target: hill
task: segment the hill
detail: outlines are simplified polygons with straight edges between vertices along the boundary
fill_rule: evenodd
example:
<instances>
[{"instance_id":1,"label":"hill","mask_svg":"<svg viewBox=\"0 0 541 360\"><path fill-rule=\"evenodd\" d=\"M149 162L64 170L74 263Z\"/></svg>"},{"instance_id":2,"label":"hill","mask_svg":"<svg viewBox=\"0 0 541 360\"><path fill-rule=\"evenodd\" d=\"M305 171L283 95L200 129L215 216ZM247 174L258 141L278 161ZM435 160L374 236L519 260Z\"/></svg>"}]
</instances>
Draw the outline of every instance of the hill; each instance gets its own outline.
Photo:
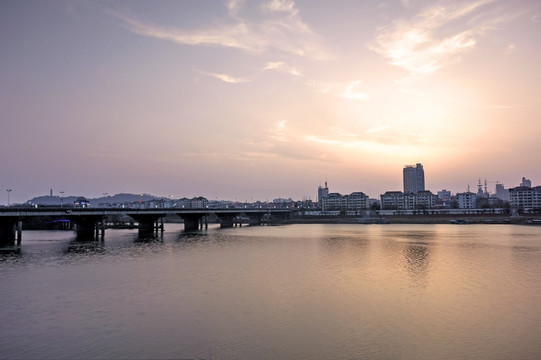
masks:
<instances>
[{"instance_id":1,"label":"hill","mask_svg":"<svg viewBox=\"0 0 541 360\"><path fill-rule=\"evenodd\" d=\"M107 203L111 204L118 203L129 203L141 201L148 201L160 198L149 194L135 194L121 193L115 195L96 198L87 198L87 199L93 207L103 203ZM30 199L27 203L31 204L51 206L73 204L79 196L63 196L65 197L45 195L47 196L40 196Z\"/></svg>"}]
</instances>

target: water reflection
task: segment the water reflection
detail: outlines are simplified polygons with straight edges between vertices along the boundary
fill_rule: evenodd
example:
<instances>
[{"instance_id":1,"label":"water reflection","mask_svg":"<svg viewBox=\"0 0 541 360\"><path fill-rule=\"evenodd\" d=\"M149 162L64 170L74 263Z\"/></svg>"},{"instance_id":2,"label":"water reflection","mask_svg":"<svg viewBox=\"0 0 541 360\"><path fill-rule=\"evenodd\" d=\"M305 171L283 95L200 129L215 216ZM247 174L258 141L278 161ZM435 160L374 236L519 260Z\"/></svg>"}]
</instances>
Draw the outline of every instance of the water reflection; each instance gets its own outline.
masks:
<instances>
[{"instance_id":1,"label":"water reflection","mask_svg":"<svg viewBox=\"0 0 541 360\"><path fill-rule=\"evenodd\" d=\"M388 257L397 261L403 265L403 268L411 281L414 281L409 286L425 288L428 284L428 275L430 267L430 253L437 240L437 232L432 230L426 231L413 230L403 231L389 230L384 232L384 249Z\"/></svg>"},{"instance_id":2,"label":"water reflection","mask_svg":"<svg viewBox=\"0 0 541 360\"><path fill-rule=\"evenodd\" d=\"M5 246L0 248L0 261L7 259L5 258L10 258L19 257L22 255L21 246L17 245L13 245L11 246Z\"/></svg>"},{"instance_id":3,"label":"water reflection","mask_svg":"<svg viewBox=\"0 0 541 360\"><path fill-rule=\"evenodd\" d=\"M324 244L324 248L330 252L335 252L337 253L342 251L346 244L345 243L346 238L340 237L334 237L330 237L324 238L322 242Z\"/></svg>"},{"instance_id":4,"label":"water reflection","mask_svg":"<svg viewBox=\"0 0 541 360\"><path fill-rule=\"evenodd\" d=\"M157 233L152 231L150 232L138 232L134 237L134 243L163 243L164 239L164 237L163 233Z\"/></svg>"},{"instance_id":5,"label":"water reflection","mask_svg":"<svg viewBox=\"0 0 541 360\"><path fill-rule=\"evenodd\" d=\"M200 240L206 238L208 234L206 232L194 231L183 231L179 233L177 238L176 239L177 242L183 242L188 243Z\"/></svg>"},{"instance_id":6,"label":"water reflection","mask_svg":"<svg viewBox=\"0 0 541 360\"><path fill-rule=\"evenodd\" d=\"M429 247L427 243L417 242L413 242L407 244L404 248L405 267L408 272L412 277L413 280L419 285L426 286L426 278L428 270L429 264Z\"/></svg>"},{"instance_id":7,"label":"water reflection","mask_svg":"<svg viewBox=\"0 0 541 360\"><path fill-rule=\"evenodd\" d=\"M82 241L77 238L77 239L69 242L63 253L66 254L83 254L85 255L102 254L105 252L104 242L102 240L88 241L89 240Z\"/></svg>"}]
</instances>

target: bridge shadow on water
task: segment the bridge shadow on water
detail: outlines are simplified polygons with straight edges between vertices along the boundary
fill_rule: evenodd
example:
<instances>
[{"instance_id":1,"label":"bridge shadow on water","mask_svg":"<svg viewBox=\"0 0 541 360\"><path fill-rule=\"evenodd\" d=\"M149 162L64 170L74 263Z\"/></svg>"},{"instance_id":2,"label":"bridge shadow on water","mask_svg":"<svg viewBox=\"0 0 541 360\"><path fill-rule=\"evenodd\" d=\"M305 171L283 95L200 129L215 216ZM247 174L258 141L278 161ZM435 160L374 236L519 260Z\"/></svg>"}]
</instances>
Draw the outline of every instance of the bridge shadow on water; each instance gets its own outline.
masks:
<instances>
[{"instance_id":1,"label":"bridge shadow on water","mask_svg":"<svg viewBox=\"0 0 541 360\"><path fill-rule=\"evenodd\" d=\"M7 259L7 258L18 257L22 256L22 252L21 247L20 245L14 245L8 245L0 246L0 261Z\"/></svg>"},{"instance_id":2,"label":"bridge shadow on water","mask_svg":"<svg viewBox=\"0 0 541 360\"><path fill-rule=\"evenodd\" d=\"M104 254L105 250L104 242L102 238L90 240L87 238L81 239L79 237L69 242L64 250L64 254Z\"/></svg>"},{"instance_id":3,"label":"bridge shadow on water","mask_svg":"<svg viewBox=\"0 0 541 360\"><path fill-rule=\"evenodd\" d=\"M136 234L135 234L133 242L136 243L163 243L164 241L164 235L162 232L148 231L140 231Z\"/></svg>"},{"instance_id":4,"label":"bridge shadow on water","mask_svg":"<svg viewBox=\"0 0 541 360\"><path fill-rule=\"evenodd\" d=\"M127 237L108 240L107 233L104 237L86 236L78 236L65 245L63 252L64 254L93 255L102 255L108 252L114 252L120 249L142 246L163 245L166 239L175 243L182 243L186 244L199 242L209 238L207 232L203 230L198 230L188 231L184 230L179 232L175 232L165 233L153 231L139 231L128 235ZM6 253L13 252L18 249L20 253L20 247L13 246L5 250ZM0 249L0 255L5 252Z\"/></svg>"}]
</instances>

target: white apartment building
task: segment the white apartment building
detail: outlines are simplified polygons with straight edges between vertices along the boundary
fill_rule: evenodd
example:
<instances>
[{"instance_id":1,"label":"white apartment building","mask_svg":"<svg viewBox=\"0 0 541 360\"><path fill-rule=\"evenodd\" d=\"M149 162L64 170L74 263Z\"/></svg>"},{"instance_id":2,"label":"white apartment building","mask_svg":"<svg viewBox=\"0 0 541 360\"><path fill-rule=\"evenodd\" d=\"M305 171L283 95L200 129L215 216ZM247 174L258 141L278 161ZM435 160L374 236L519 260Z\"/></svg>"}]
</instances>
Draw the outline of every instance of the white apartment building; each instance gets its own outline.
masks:
<instances>
[{"instance_id":1,"label":"white apartment building","mask_svg":"<svg viewBox=\"0 0 541 360\"><path fill-rule=\"evenodd\" d=\"M476 208L476 202L477 196L475 193L471 192L465 192L461 193L457 193L456 195L459 209L472 209Z\"/></svg>"},{"instance_id":2,"label":"white apartment building","mask_svg":"<svg viewBox=\"0 0 541 360\"><path fill-rule=\"evenodd\" d=\"M419 191L415 196L415 204L416 208L428 209L429 208L434 208L436 204L437 199L438 199L437 195L432 194L431 191L425 190L423 191Z\"/></svg>"},{"instance_id":3,"label":"white apartment building","mask_svg":"<svg viewBox=\"0 0 541 360\"><path fill-rule=\"evenodd\" d=\"M526 209L541 208L541 186L532 187L520 186L521 187L509 188L510 206L520 207Z\"/></svg>"},{"instance_id":4,"label":"white apartment building","mask_svg":"<svg viewBox=\"0 0 541 360\"><path fill-rule=\"evenodd\" d=\"M349 195L342 195L338 193L331 193L322 199L322 211L332 211L341 210L348 211L363 210L368 209L368 196L361 192L354 192Z\"/></svg>"},{"instance_id":5,"label":"white apartment building","mask_svg":"<svg viewBox=\"0 0 541 360\"><path fill-rule=\"evenodd\" d=\"M417 209L423 209L434 208L438 197L428 190L420 191L415 194L409 192L405 193L398 191L387 191L385 194L381 195L381 203L382 209L412 210Z\"/></svg>"}]
</instances>

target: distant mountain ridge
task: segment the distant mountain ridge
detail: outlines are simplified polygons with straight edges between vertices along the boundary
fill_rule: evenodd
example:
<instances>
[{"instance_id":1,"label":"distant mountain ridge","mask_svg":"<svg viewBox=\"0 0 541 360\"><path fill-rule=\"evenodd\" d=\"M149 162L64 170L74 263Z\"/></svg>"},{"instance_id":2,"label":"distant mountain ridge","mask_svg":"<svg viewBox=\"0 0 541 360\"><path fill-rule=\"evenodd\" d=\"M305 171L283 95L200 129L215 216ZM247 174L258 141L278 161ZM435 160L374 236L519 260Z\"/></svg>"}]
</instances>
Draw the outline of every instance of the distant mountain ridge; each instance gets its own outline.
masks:
<instances>
[{"instance_id":1,"label":"distant mountain ridge","mask_svg":"<svg viewBox=\"0 0 541 360\"><path fill-rule=\"evenodd\" d=\"M156 199L162 199L162 197L158 197L148 194L138 194L120 193L115 195L96 198L87 198L87 199L93 207L103 203L107 203L111 204L118 203L128 203L142 201L148 201ZM46 195L32 198L26 203L40 205L49 205L49 206L65 204L73 204L79 196L64 196L64 197L53 195L54 196Z\"/></svg>"}]
</instances>

